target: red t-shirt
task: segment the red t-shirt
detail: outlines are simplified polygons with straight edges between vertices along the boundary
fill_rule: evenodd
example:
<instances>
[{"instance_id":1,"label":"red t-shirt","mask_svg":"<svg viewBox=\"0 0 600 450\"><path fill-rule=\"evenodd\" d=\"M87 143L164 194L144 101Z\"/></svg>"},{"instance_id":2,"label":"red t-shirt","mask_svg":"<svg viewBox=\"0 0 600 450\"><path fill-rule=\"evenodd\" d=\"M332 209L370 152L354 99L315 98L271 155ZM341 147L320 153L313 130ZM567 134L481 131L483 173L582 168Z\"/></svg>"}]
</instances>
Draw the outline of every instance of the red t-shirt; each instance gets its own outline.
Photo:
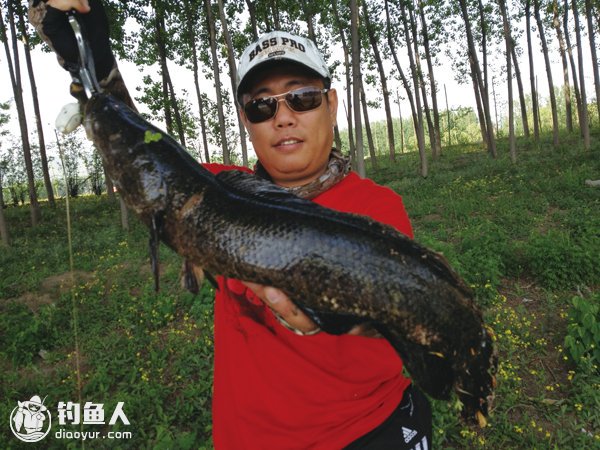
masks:
<instances>
[{"instance_id":1,"label":"red t-shirt","mask_svg":"<svg viewBox=\"0 0 600 450\"><path fill-rule=\"evenodd\" d=\"M402 376L402 361L387 340L347 335L336 336L322 332L312 336L299 336L282 326L267 306L239 281L218 276L219 286L215 301L215 340L213 418L213 437L216 450L338 449L345 446L380 425L397 407L410 380ZM412 229L400 196L389 189L351 172L344 180L314 199L316 203L341 211L362 214L393 226L412 238ZM205 167L214 173L235 168L209 163Z\"/></svg>"}]
</instances>

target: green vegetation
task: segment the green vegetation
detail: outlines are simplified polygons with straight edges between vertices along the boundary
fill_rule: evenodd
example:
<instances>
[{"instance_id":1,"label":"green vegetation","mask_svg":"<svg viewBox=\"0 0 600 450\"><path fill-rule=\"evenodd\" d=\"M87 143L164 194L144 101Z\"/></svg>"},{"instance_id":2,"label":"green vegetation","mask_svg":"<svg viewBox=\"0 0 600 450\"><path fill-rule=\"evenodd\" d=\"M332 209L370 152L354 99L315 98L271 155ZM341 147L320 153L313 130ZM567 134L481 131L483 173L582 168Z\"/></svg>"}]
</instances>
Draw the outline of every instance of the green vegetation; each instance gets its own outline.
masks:
<instances>
[{"instance_id":1,"label":"green vegetation","mask_svg":"<svg viewBox=\"0 0 600 450\"><path fill-rule=\"evenodd\" d=\"M600 189L585 186L585 179L600 179L600 145L587 152L563 135L563 147L553 150L548 142L537 149L524 141L519 143L519 164L511 164L505 148L499 148L500 157L493 161L481 149L449 148L433 163L427 180L418 176L418 159L414 153L404 153L393 164L381 159L379 169L369 176L401 193L414 224L417 240L445 254L452 265L473 287L488 323L494 329L500 360L495 406L487 427L480 430L460 424L456 402L434 402L434 448L547 449L600 448L599 294L600 278ZM155 293L147 252L147 230L135 222L128 234L119 228L119 206L104 197L79 197L71 201L75 272L70 274L63 200L55 211L44 205L44 224L32 230L27 207L12 207L5 210L14 241L12 247L0 253L0 412L4 425L0 434L0 448L24 448L29 446L14 439L6 423L17 400L25 400L38 393L54 410L57 401L79 400L88 401L103 403L108 416L121 400L132 426L84 425L84 431L133 431L132 439L86 441L86 448L210 448L212 363L212 291L206 285L196 298L179 287L180 258L162 245L160 253L161 290ZM43 448L81 448L80 442L46 437ZM63 427L75 432L79 426Z\"/></svg>"}]
</instances>

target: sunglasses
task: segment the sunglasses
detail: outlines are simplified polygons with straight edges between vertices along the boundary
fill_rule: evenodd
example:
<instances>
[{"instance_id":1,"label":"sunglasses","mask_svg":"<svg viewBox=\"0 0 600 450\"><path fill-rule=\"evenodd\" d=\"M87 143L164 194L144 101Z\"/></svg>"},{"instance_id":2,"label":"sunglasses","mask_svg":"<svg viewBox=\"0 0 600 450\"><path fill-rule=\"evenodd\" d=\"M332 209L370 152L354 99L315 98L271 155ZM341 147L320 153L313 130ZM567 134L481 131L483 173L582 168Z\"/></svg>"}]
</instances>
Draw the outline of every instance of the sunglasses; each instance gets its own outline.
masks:
<instances>
[{"instance_id":1,"label":"sunglasses","mask_svg":"<svg viewBox=\"0 0 600 450\"><path fill-rule=\"evenodd\" d=\"M322 94L328 93L329 89L321 89L314 87L304 87L284 93L272 96L251 100L244 105L244 111L248 120L252 123L258 123L266 121L273 118L277 114L279 102L284 100L290 109L296 112L306 112L318 108L322 103Z\"/></svg>"}]
</instances>

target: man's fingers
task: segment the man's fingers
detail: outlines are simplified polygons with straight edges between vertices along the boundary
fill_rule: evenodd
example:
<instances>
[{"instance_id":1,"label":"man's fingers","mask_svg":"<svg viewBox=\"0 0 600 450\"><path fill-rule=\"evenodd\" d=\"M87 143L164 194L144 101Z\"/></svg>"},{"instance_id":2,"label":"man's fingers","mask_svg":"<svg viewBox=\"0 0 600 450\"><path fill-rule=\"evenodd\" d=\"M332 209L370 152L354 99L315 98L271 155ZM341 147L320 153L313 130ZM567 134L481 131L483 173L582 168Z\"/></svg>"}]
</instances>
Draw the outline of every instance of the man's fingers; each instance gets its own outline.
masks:
<instances>
[{"instance_id":1,"label":"man's fingers","mask_svg":"<svg viewBox=\"0 0 600 450\"><path fill-rule=\"evenodd\" d=\"M363 323L353 327L348 333L349 335L353 335L366 337L379 338L383 337L371 324L367 323Z\"/></svg>"},{"instance_id":2,"label":"man's fingers","mask_svg":"<svg viewBox=\"0 0 600 450\"><path fill-rule=\"evenodd\" d=\"M278 317L284 321L286 326L290 327L303 333L308 333L313 332L319 328L315 323L295 305L293 301L289 299L287 295L279 289L270 286L266 286L250 282L244 281L243 283L249 288L271 308Z\"/></svg>"}]
</instances>

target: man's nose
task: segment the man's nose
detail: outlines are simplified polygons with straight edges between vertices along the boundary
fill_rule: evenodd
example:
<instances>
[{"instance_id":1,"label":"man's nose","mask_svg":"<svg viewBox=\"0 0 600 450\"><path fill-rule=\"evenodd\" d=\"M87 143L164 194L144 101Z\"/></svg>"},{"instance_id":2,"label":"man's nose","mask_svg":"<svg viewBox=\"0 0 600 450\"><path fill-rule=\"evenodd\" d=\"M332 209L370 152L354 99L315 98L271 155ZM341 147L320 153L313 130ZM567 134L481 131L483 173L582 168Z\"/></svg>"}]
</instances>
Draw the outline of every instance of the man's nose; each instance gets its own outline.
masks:
<instances>
[{"instance_id":1,"label":"man's nose","mask_svg":"<svg viewBox=\"0 0 600 450\"><path fill-rule=\"evenodd\" d=\"M296 115L295 111L291 109L285 100L285 98L279 98L278 101L278 108L276 114L274 118L276 127L290 126L296 123Z\"/></svg>"}]
</instances>

